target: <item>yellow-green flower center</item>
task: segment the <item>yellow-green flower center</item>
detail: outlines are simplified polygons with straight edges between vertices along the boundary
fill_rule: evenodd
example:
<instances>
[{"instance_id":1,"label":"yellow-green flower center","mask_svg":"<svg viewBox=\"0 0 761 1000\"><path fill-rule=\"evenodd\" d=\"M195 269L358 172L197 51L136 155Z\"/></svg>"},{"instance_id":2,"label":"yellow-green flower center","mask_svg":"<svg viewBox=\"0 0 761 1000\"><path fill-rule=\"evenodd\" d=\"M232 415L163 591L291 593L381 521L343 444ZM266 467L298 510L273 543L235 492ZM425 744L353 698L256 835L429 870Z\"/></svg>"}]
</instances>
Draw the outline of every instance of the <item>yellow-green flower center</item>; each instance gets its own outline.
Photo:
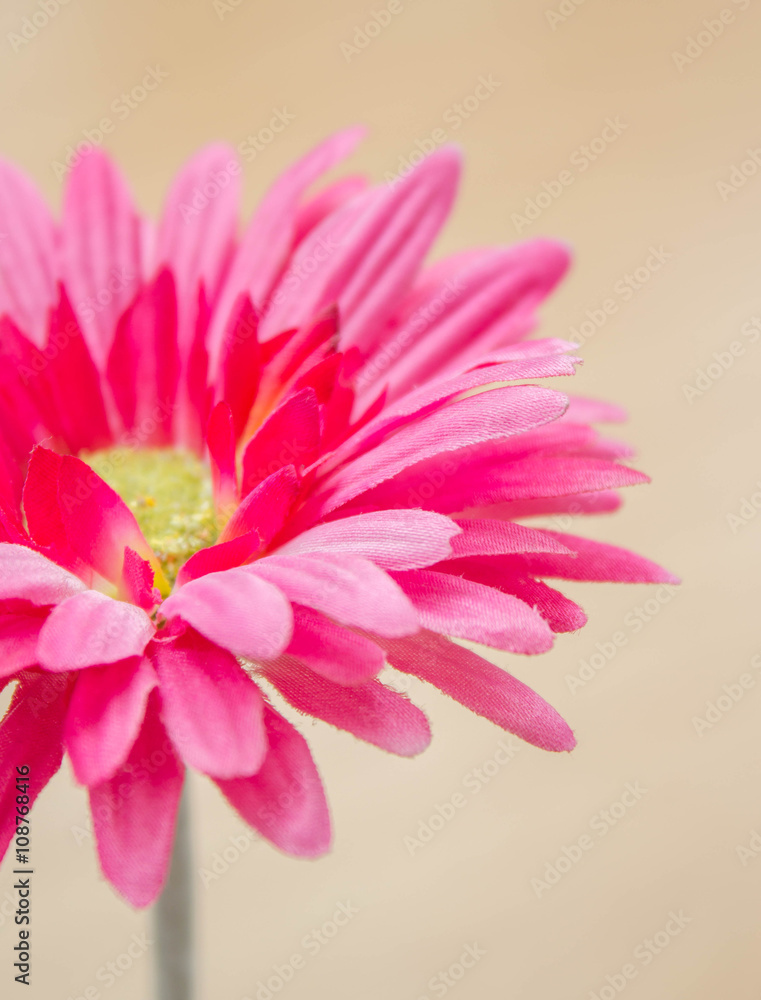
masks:
<instances>
[{"instance_id":1,"label":"yellow-green flower center","mask_svg":"<svg viewBox=\"0 0 761 1000\"><path fill-rule=\"evenodd\" d=\"M173 583L182 564L197 551L215 543L219 532L215 514L210 472L207 466L192 453L170 448L156 448L142 449L116 448L81 455L82 459L121 497L133 513L146 540L155 553L168 580Z\"/></svg>"}]
</instances>

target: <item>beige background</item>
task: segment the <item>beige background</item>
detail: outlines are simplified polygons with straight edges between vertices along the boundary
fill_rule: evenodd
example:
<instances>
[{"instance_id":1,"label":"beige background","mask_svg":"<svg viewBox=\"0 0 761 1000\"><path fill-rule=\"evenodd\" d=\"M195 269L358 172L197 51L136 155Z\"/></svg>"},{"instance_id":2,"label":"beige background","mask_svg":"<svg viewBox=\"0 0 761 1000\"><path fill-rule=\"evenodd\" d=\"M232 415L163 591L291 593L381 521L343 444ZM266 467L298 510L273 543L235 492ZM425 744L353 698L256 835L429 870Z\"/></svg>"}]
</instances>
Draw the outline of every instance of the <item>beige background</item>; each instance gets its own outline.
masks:
<instances>
[{"instance_id":1,"label":"beige background","mask_svg":"<svg viewBox=\"0 0 761 1000\"><path fill-rule=\"evenodd\" d=\"M462 196L436 253L519 238L513 215L569 165L574 181L519 237L550 234L574 244L577 267L544 312L544 334L565 337L608 297L619 307L580 349L586 361L573 389L623 402L632 414L625 432L654 484L629 491L623 512L578 528L658 558L685 579L680 592L651 607L638 631L628 616L653 595L645 586L569 585L590 615L590 625L541 659L511 658L511 668L565 713L580 739L576 753L556 757L526 746L475 795L462 783L497 752L503 733L428 689L412 691L433 719L432 749L416 761L399 761L320 724L306 727L330 794L337 832L333 854L317 864L290 860L257 842L198 894L200 994L203 1000L255 1000L258 981L299 952L307 962L279 994L293 1000L413 1000L450 994L461 1000L588 1000L631 963L637 974L622 991L632 1000L757 1000L761 987L758 959L761 858L737 851L761 828L760 674L749 663L761 647L757 582L761 544L761 517L728 525L761 478L759 395L761 348L740 331L761 310L761 173L736 190L717 188L761 141L759 66L761 4L725 0L735 19L690 62L673 58L722 11L721 0L515 2L400 0L402 11L360 52L341 49L372 16L373 3L246 0L216 11L212 2L68 0L26 45L8 39L38 7L32 0L11 0L0 13L1 152L26 167L56 204L61 190L52 165L156 64L170 76L106 138L146 211L156 212L172 174L188 154L213 137L240 143L284 107L296 119L244 169L246 214L278 171L330 130L360 121L372 130L353 163L379 179L442 124L468 155ZM97 974L147 926L147 914L133 914L99 878L86 825L86 801L65 771L35 808L34 986L23 994L36 1000L74 1000L90 985L109 1000L150 996L150 948L110 987ZM197 866L207 868L244 828L206 783L194 781ZM413 855L403 840L459 789L468 805ZM594 846L554 886L538 895L531 883L586 831ZM747 671L755 686L700 737L692 721ZM571 692L566 678L620 630L627 642L587 685ZM747 348L708 389L688 402L683 388L738 338ZM339 901L351 901L358 915L314 955L302 940L331 917ZM609 116L627 127L583 173L572 165L573 153L600 133ZM446 110L472 93L482 75L500 85L457 130L445 125ZM654 246L673 256L625 302L615 284L646 262ZM648 790L603 837L596 816L620 797L628 781ZM476 942L486 955L450 989L429 982ZM691 920L645 965L642 946L667 924L672 909ZM11 981L11 927L0 926L1 995L24 992ZM7 863L0 871L0 902L12 884Z\"/></svg>"}]
</instances>

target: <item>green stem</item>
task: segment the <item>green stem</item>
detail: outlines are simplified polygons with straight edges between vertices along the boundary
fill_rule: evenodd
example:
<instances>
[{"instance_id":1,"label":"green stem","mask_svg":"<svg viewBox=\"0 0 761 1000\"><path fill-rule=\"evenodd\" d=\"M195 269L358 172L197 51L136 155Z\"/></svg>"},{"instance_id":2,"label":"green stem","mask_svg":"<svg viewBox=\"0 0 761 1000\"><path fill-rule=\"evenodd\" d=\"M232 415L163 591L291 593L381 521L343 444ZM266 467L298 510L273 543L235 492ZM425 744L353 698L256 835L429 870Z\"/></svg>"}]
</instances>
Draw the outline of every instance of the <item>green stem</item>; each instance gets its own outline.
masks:
<instances>
[{"instance_id":1,"label":"green stem","mask_svg":"<svg viewBox=\"0 0 761 1000\"><path fill-rule=\"evenodd\" d=\"M169 877L162 893L155 905L153 915L156 956L155 967L157 1000L194 1000L194 976L192 861L189 801L186 780L181 799L178 814L174 847Z\"/></svg>"}]
</instances>

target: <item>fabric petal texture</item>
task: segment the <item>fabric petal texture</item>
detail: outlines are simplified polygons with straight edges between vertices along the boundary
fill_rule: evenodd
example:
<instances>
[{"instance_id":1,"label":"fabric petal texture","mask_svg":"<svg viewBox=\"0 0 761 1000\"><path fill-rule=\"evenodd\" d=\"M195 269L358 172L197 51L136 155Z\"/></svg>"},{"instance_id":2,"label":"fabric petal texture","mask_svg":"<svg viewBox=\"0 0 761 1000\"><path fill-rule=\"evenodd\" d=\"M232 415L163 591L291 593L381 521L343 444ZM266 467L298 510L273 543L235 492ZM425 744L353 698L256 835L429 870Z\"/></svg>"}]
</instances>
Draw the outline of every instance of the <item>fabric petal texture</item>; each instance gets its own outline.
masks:
<instances>
[{"instance_id":1,"label":"fabric petal texture","mask_svg":"<svg viewBox=\"0 0 761 1000\"><path fill-rule=\"evenodd\" d=\"M586 623L585 611L562 592L562 581L631 582L673 587L677 578L646 558L569 531L569 519L616 511L622 489L648 480L626 463L632 451L593 425L625 419L620 407L534 383L575 372L574 344L554 338L532 338L539 308L569 267L569 248L548 238L427 259L453 205L463 165L459 150L443 146L392 184L375 185L359 175L322 181L357 146L361 128L330 136L276 179L246 227L239 227L241 166L223 143L204 147L179 172L156 225L141 214L120 171L102 149L78 158L67 179L60 222L21 170L0 161L0 348L0 685L11 697L0 727L0 857L14 830L14 760L30 764L32 802L69 756L76 781L88 789L100 865L107 880L135 908L152 904L166 881L186 766L209 777L241 817L282 852L315 859L331 848L331 819L321 779L300 725L313 719L403 758L427 748L432 729L424 713L389 682L385 668L414 675L499 727L546 751L571 751L576 741L570 726L529 684L531 660L516 659L509 672L491 662L488 649L532 657ZM196 194L223 174L227 181L200 209Z\"/></svg>"}]
</instances>

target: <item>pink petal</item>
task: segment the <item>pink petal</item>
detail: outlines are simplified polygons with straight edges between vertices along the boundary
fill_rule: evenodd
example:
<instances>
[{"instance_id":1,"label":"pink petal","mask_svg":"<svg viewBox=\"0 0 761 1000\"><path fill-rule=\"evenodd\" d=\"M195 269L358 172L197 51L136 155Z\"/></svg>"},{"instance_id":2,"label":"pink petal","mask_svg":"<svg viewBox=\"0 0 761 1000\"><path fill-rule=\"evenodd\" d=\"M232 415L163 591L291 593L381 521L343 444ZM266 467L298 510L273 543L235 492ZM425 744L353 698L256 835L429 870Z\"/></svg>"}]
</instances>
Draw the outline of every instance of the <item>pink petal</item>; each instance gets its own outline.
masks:
<instances>
[{"instance_id":1,"label":"pink petal","mask_svg":"<svg viewBox=\"0 0 761 1000\"><path fill-rule=\"evenodd\" d=\"M339 684L318 675L288 657L283 657L279 662L267 666L265 673L289 703L299 710L329 723L387 751L406 757L415 756L427 748L431 738L430 727L424 714L406 698L375 680L349 686Z\"/></svg>"},{"instance_id":2,"label":"pink petal","mask_svg":"<svg viewBox=\"0 0 761 1000\"><path fill-rule=\"evenodd\" d=\"M300 207L295 221L293 242L295 246L327 216L336 211L353 198L367 189L368 185L366 178L360 175L349 175L341 178L325 187L315 196L307 201Z\"/></svg>"},{"instance_id":3,"label":"pink petal","mask_svg":"<svg viewBox=\"0 0 761 1000\"><path fill-rule=\"evenodd\" d=\"M640 583L679 583L679 579L652 561L619 547L573 535L550 531L543 531L550 539L555 540L570 550L570 554L538 553L512 557L508 563L533 575L557 577L576 580Z\"/></svg>"},{"instance_id":4,"label":"pink petal","mask_svg":"<svg viewBox=\"0 0 761 1000\"><path fill-rule=\"evenodd\" d=\"M274 584L294 602L304 605L322 613L344 625L356 626L380 635L397 636L411 634L418 629L417 617L411 604L399 586L383 571L367 560L359 557L334 553L311 553L296 556L275 554L259 560L247 567L245 571L257 575Z\"/></svg>"},{"instance_id":5,"label":"pink petal","mask_svg":"<svg viewBox=\"0 0 761 1000\"><path fill-rule=\"evenodd\" d=\"M410 286L416 272L451 209L459 178L460 158L457 151L448 147L433 153L396 186L369 190L312 230L295 250L290 265L273 294L262 324L263 340L286 328L301 326L325 307L337 301L342 319L342 346L356 345L365 351L389 317L397 303Z\"/></svg>"},{"instance_id":6,"label":"pink petal","mask_svg":"<svg viewBox=\"0 0 761 1000\"><path fill-rule=\"evenodd\" d=\"M144 718L149 694L157 684L157 678L148 660L143 657L134 657L107 666L95 667L81 672L77 676L64 728L64 740L77 781L85 785L94 786L110 778L124 763L136 739Z\"/></svg>"},{"instance_id":7,"label":"pink petal","mask_svg":"<svg viewBox=\"0 0 761 1000\"><path fill-rule=\"evenodd\" d=\"M399 509L366 513L321 524L302 533L276 550L278 555L294 555L313 552L329 552L360 556L370 560L384 570L406 570L430 565L452 555L453 538L459 534L458 525L449 518L423 510L403 510Z\"/></svg>"},{"instance_id":8,"label":"pink petal","mask_svg":"<svg viewBox=\"0 0 761 1000\"><path fill-rule=\"evenodd\" d=\"M120 173L104 152L95 149L77 160L71 170L64 196L61 251L64 277L93 357L99 368L105 362L119 317L127 307L138 289L141 269L140 256L140 224L130 193Z\"/></svg>"},{"instance_id":9,"label":"pink petal","mask_svg":"<svg viewBox=\"0 0 761 1000\"><path fill-rule=\"evenodd\" d=\"M41 631L38 648L39 664L50 671L67 671L116 662L129 657L141 655L156 629L144 610L128 603L113 599L97 591L88 590L68 598L54 608Z\"/></svg>"},{"instance_id":10,"label":"pink petal","mask_svg":"<svg viewBox=\"0 0 761 1000\"><path fill-rule=\"evenodd\" d=\"M243 497L266 478L285 466L293 466L298 469L311 465L317 456L320 437L320 425L317 398L312 388L305 388L284 401L268 418L247 445L243 458L242 491Z\"/></svg>"},{"instance_id":11,"label":"pink petal","mask_svg":"<svg viewBox=\"0 0 761 1000\"><path fill-rule=\"evenodd\" d=\"M293 637L286 651L286 655L297 659L321 675L340 684L352 684L365 681L377 675L384 665L383 651L372 641L338 625L311 609L297 605L294 608L294 630Z\"/></svg>"},{"instance_id":12,"label":"pink petal","mask_svg":"<svg viewBox=\"0 0 761 1000\"><path fill-rule=\"evenodd\" d=\"M413 637L384 643L389 663L398 670L412 674L433 685L468 708L535 746L551 751L570 750L576 745L572 731L559 714L542 698L523 683L473 652L431 632L424 631Z\"/></svg>"},{"instance_id":13,"label":"pink petal","mask_svg":"<svg viewBox=\"0 0 761 1000\"><path fill-rule=\"evenodd\" d=\"M251 777L217 781L218 786L230 803L249 824L281 850L296 856L317 857L329 850L331 835L329 812L321 781L305 740L290 724L269 706L265 705L264 715L269 751L261 770Z\"/></svg>"},{"instance_id":14,"label":"pink petal","mask_svg":"<svg viewBox=\"0 0 761 1000\"><path fill-rule=\"evenodd\" d=\"M254 661L265 660L279 655L287 646L292 636L293 618L289 601L279 589L247 568L235 569L211 573L183 585L162 603L161 613L169 619L179 616L213 642L235 654Z\"/></svg>"},{"instance_id":15,"label":"pink petal","mask_svg":"<svg viewBox=\"0 0 761 1000\"><path fill-rule=\"evenodd\" d=\"M30 806L60 767L63 755L62 730L71 686L69 677L52 677L48 675L29 675L16 688L10 705L0 725L0 858L2 858L16 832L16 792L17 766L29 766L28 791Z\"/></svg>"},{"instance_id":16,"label":"pink petal","mask_svg":"<svg viewBox=\"0 0 761 1000\"><path fill-rule=\"evenodd\" d=\"M44 346L48 324L48 310L54 307L57 298L55 261L57 233L50 210L36 188L22 172L6 161L0 161L0 230L4 237L0 244L0 315L7 313L38 347Z\"/></svg>"},{"instance_id":17,"label":"pink petal","mask_svg":"<svg viewBox=\"0 0 761 1000\"><path fill-rule=\"evenodd\" d=\"M558 418L565 409L566 398L556 391L530 386L514 386L495 389L459 400L401 429L393 436L334 474L322 490L323 500L308 509L324 513L334 510L363 492L394 477L407 468L431 457L480 443L508 437Z\"/></svg>"},{"instance_id":18,"label":"pink petal","mask_svg":"<svg viewBox=\"0 0 761 1000\"><path fill-rule=\"evenodd\" d=\"M0 600L19 599L27 600L36 605L49 605L56 604L75 594L86 590L86 586L80 579L39 553L23 545L7 543L1 543L0 548Z\"/></svg>"},{"instance_id":19,"label":"pink petal","mask_svg":"<svg viewBox=\"0 0 761 1000\"><path fill-rule=\"evenodd\" d=\"M263 721L263 699L257 687L231 654L188 630L171 641L153 643L152 658L160 680L162 699L162 718L174 745L188 765L215 777L228 778L251 775L259 770L267 752L267 744Z\"/></svg>"},{"instance_id":20,"label":"pink petal","mask_svg":"<svg viewBox=\"0 0 761 1000\"><path fill-rule=\"evenodd\" d=\"M554 635L538 613L518 599L487 586L444 573L427 570L415 570L405 573L395 573L394 577L411 600L418 614L422 627L445 634L467 639L512 652L531 654L545 652L552 647Z\"/></svg>"},{"instance_id":21,"label":"pink petal","mask_svg":"<svg viewBox=\"0 0 761 1000\"><path fill-rule=\"evenodd\" d=\"M214 363L211 370L216 373L216 362L221 346L225 325L239 295L246 291L257 308L263 305L275 279L280 272L291 245L295 229L299 203L304 193L319 176L349 155L363 134L362 129L349 129L328 138L281 175L260 203L238 247L220 294L209 339L210 353Z\"/></svg>"},{"instance_id":22,"label":"pink petal","mask_svg":"<svg viewBox=\"0 0 761 1000\"><path fill-rule=\"evenodd\" d=\"M169 870L178 807L183 781L183 768L159 719L156 693L150 698L142 728L123 767L108 780L90 789L90 804L99 858L104 875L133 906L142 908L154 901L161 891Z\"/></svg>"}]
</instances>

